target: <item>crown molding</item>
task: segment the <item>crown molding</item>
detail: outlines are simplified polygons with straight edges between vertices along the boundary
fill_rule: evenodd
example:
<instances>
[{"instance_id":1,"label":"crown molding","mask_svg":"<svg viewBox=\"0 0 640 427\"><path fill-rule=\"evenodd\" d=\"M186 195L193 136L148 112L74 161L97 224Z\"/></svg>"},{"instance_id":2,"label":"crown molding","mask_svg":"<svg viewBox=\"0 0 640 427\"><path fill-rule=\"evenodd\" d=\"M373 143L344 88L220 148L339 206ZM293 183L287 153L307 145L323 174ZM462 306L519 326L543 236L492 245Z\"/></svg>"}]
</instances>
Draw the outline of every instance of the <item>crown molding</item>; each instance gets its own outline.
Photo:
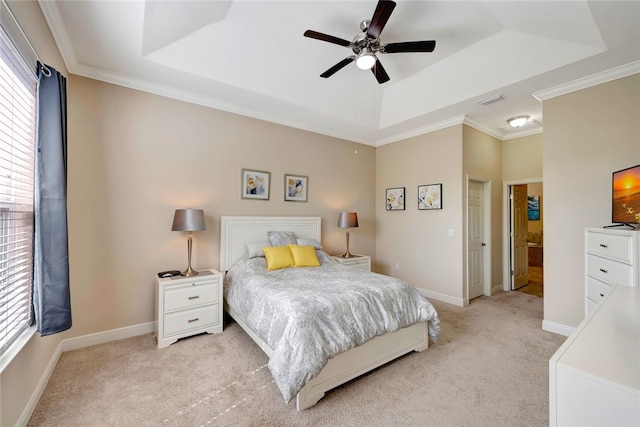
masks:
<instances>
[{"instance_id":1,"label":"crown molding","mask_svg":"<svg viewBox=\"0 0 640 427\"><path fill-rule=\"evenodd\" d=\"M38 0L38 4L49 27L52 36L62 57L64 63L69 73L74 73L74 71L78 66L78 62L73 47L72 43L62 19L56 2L52 1Z\"/></svg>"},{"instance_id":2,"label":"crown molding","mask_svg":"<svg viewBox=\"0 0 640 427\"><path fill-rule=\"evenodd\" d=\"M470 118L465 116L463 124L464 124L473 128L488 135L500 140L503 140L504 136L498 133L494 130L483 125L477 122Z\"/></svg>"},{"instance_id":3,"label":"crown molding","mask_svg":"<svg viewBox=\"0 0 640 427\"><path fill-rule=\"evenodd\" d=\"M541 102L548 99L563 95L600 84L632 75L640 72L640 60L633 62L585 77L550 88L535 92L532 95Z\"/></svg>"},{"instance_id":4,"label":"crown molding","mask_svg":"<svg viewBox=\"0 0 640 427\"><path fill-rule=\"evenodd\" d=\"M501 139L503 141L520 138L529 136L537 134L543 133L543 128L544 127L540 126L539 127L519 132L516 132L504 135Z\"/></svg>"},{"instance_id":5,"label":"crown molding","mask_svg":"<svg viewBox=\"0 0 640 427\"><path fill-rule=\"evenodd\" d=\"M463 124L465 116L461 115L422 127L399 133L383 139L376 140L375 146L378 147L403 140L413 137L429 133L456 125Z\"/></svg>"}]
</instances>

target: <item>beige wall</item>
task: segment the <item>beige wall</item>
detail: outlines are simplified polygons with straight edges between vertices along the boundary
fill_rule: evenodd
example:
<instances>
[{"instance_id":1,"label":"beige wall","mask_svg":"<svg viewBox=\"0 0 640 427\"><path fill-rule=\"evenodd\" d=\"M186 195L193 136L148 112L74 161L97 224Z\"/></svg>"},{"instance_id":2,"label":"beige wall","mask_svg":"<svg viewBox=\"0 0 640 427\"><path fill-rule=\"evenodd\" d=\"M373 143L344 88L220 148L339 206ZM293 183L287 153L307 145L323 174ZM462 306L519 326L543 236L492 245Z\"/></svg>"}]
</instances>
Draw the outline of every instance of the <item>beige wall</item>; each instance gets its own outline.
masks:
<instances>
[{"instance_id":1,"label":"beige wall","mask_svg":"<svg viewBox=\"0 0 640 427\"><path fill-rule=\"evenodd\" d=\"M70 258L72 270L72 306L75 324L71 337L154 321L155 272L169 269L184 269L187 263L185 234L169 231L175 208L191 207L205 209L207 231L194 234L193 268L218 267L220 215L310 215L322 217L322 241L328 253L342 253L345 247L344 231L336 228L339 211L358 211L360 227L351 232L351 251L375 255L374 190L375 150L370 147L186 103L72 75L70 81L69 113L72 118L69 135ZM250 168L271 172L271 192L269 201L241 199L241 168ZM308 203L284 202L284 173L308 175Z\"/></svg>"},{"instance_id":2,"label":"beige wall","mask_svg":"<svg viewBox=\"0 0 640 427\"><path fill-rule=\"evenodd\" d=\"M463 185L462 151L463 147L463 126L459 125L377 148L376 163L376 271L405 280L422 290L425 295L453 303L461 304L463 297ZM417 210L417 185L442 183L442 194L443 210ZM406 187L406 209L402 211L385 211L386 188ZM454 237L448 237L448 228L453 229ZM399 269L395 269L395 263L399 264Z\"/></svg>"},{"instance_id":3,"label":"beige wall","mask_svg":"<svg viewBox=\"0 0 640 427\"><path fill-rule=\"evenodd\" d=\"M542 178L543 174L542 162L543 144L543 133L502 141L503 158L502 169L502 180L506 182L517 181L538 180Z\"/></svg>"},{"instance_id":4,"label":"beige wall","mask_svg":"<svg viewBox=\"0 0 640 427\"><path fill-rule=\"evenodd\" d=\"M544 310L545 322L576 327L584 317L585 292L584 275L584 228L588 226L600 227L611 223L611 175L613 171L640 164L640 73L631 76L544 101L543 105L545 122L543 158L544 204L545 226L544 279L545 287Z\"/></svg>"},{"instance_id":5,"label":"beige wall","mask_svg":"<svg viewBox=\"0 0 640 427\"><path fill-rule=\"evenodd\" d=\"M43 377L44 372L57 360L52 360L64 334L60 334L42 338L37 332L23 348L19 355L0 373L0 426L13 426L20 419L26 406ZM9 1L11 9L26 32L30 41L39 54L41 61L55 68L64 75L68 74L66 68L45 21L37 2Z\"/></svg>"}]
</instances>

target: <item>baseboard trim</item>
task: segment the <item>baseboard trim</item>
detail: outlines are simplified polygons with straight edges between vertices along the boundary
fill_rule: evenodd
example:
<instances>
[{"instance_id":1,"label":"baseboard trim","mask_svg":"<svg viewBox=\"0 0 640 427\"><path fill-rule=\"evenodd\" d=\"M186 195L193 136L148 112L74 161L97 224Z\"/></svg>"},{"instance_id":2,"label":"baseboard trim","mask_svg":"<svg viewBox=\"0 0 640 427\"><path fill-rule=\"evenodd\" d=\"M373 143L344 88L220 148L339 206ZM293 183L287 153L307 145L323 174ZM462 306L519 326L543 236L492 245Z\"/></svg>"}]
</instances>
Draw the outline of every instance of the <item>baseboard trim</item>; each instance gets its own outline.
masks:
<instances>
[{"instance_id":1,"label":"baseboard trim","mask_svg":"<svg viewBox=\"0 0 640 427\"><path fill-rule=\"evenodd\" d=\"M63 340L62 343L62 351L69 351L119 340L146 334L151 333L155 331L155 322L149 322L147 323L101 332L82 336Z\"/></svg>"},{"instance_id":2,"label":"baseboard trim","mask_svg":"<svg viewBox=\"0 0 640 427\"><path fill-rule=\"evenodd\" d=\"M25 407L22 412L20 417L15 426L27 426L28 423L45 389L62 353L62 342L60 342L51 357L44 372Z\"/></svg>"},{"instance_id":3,"label":"baseboard trim","mask_svg":"<svg viewBox=\"0 0 640 427\"><path fill-rule=\"evenodd\" d=\"M458 298L432 291L420 288L416 288L421 294L429 299L434 299L443 302L462 307L468 305L468 300L463 300L465 299Z\"/></svg>"},{"instance_id":4,"label":"baseboard trim","mask_svg":"<svg viewBox=\"0 0 640 427\"><path fill-rule=\"evenodd\" d=\"M574 332L576 328L544 320L543 319L542 324L542 330L565 336L570 336Z\"/></svg>"}]
</instances>

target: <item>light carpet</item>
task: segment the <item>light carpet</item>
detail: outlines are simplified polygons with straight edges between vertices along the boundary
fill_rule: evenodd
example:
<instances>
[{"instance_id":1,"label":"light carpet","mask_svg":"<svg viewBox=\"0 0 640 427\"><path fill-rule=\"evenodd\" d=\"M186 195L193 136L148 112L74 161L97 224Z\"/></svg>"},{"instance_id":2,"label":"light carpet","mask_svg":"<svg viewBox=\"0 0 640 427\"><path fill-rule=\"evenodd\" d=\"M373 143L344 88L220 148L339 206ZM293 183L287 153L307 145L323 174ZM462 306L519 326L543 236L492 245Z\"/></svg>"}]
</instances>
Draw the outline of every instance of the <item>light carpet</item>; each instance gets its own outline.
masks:
<instances>
[{"instance_id":1,"label":"light carpet","mask_svg":"<svg viewBox=\"0 0 640 427\"><path fill-rule=\"evenodd\" d=\"M234 322L227 323L223 334L201 335L181 340L166 348L158 350L152 334L63 353L31 418L28 426L404 426L548 426L548 360L566 338L541 330L543 298L519 292L502 292L495 296L477 298L464 308L432 300L441 317L442 329L439 341L420 353L413 352L331 391L313 407L301 412L296 412L295 403L285 404L273 381L267 366L268 358Z\"/></svg>"}]
</instances>

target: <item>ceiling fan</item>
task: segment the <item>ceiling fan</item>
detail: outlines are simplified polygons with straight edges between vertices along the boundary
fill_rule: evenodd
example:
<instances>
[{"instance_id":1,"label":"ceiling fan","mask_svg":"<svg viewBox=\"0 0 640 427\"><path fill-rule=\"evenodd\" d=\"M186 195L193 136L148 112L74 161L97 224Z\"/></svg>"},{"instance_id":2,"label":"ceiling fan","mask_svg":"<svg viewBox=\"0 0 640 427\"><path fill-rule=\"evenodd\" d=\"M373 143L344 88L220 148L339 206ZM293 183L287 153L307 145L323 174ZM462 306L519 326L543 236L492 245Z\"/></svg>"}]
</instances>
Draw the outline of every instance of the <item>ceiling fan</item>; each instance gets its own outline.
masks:
<instances>
[{"instance_id":1,"label":"ceiling fan","mask_svg":"<svg viewBox=\"0 0 640 427\"><path fill-rule=\"evenodd\" d=\"M395 1L385 0L379 0L371 20L363 20L360 24L361 33L357 34L351 42L347 40L311 30L305 31L304 36L351 48L354 54L347 57L330 68L319 76L327 78L354 61L359 69L371 69L379 84L387 82L390 78L381 63L376 56L377 53L431 52L435 49L436 42L434 40L428 41L414 41L382 44L380 40L380 35L396 5Z\"/></svg>"}]
</instances>

